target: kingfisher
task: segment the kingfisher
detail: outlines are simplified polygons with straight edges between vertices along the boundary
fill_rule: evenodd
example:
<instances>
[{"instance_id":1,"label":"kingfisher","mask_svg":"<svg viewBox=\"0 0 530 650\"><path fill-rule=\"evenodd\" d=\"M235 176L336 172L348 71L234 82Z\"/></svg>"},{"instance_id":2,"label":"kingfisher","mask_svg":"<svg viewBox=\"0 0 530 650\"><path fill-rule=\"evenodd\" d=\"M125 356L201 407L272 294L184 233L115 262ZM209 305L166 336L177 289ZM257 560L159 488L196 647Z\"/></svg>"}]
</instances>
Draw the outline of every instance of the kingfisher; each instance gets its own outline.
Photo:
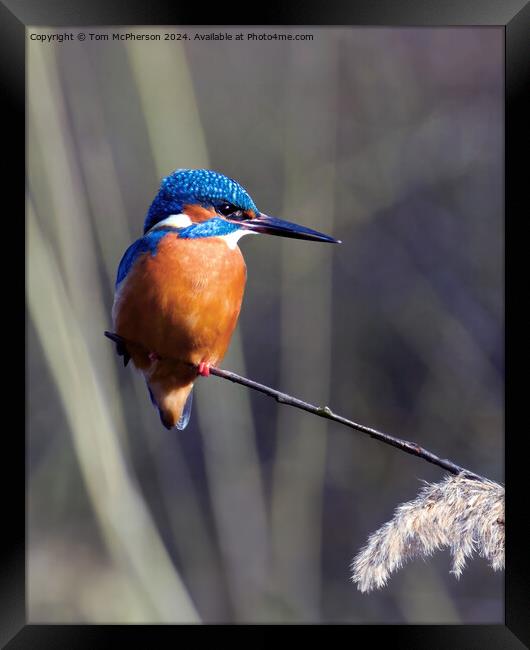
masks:
<instances>
[{"instance_id":1,"label":"kingfisher","mask_svg":"<svg viewBox=\"0 0 530 650\"><path fill-rule=\"evenodd\" d=\"M218 364L226 353L240 313L246 279L246 265L237 242L247 234L265 234L323 242L341 243L337 239L309 228L269 216L259 211L247 191L237 182L216 171L201 169L178 169L163 179L144 221L143 235L126 250L118 266L112 311L113 333L105 332L116 343L116 350L126 366L130 359L144 376L152 403L158 410L161 422L168 429L184 429L190 421L193 385L198 376L208 376L210 367Z\"/></svg>"}]
</instances>

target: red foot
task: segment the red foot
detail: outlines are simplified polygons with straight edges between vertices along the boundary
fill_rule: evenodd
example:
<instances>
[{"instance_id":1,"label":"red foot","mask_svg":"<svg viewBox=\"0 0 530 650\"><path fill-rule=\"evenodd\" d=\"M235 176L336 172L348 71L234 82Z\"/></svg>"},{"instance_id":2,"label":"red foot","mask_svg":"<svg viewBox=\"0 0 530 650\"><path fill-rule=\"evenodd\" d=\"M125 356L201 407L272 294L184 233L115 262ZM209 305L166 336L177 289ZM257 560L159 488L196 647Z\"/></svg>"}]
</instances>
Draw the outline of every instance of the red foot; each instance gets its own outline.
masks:
<instances>
[{"instance_id":1,"label":"red foot","mask_svg":"<svg viewBox=\"0 0 530 650\"><path fill-rule=\"evenodd\" d=\"M210 374L210 365L205 362L201 362L198 367L198 374L204 377L208 377Z\"/></svg>"},{"instance_id":2,"label":"red foot","mask_svg":"<svg viewBox=\"0 0 530 650\"><path fill-rule=\"evenodd\" d=\"M160 360L161 357L156 353L154 352L149 352L148 357L151 362L153 362L157 360Z\"/></svg>"}]
</instances>

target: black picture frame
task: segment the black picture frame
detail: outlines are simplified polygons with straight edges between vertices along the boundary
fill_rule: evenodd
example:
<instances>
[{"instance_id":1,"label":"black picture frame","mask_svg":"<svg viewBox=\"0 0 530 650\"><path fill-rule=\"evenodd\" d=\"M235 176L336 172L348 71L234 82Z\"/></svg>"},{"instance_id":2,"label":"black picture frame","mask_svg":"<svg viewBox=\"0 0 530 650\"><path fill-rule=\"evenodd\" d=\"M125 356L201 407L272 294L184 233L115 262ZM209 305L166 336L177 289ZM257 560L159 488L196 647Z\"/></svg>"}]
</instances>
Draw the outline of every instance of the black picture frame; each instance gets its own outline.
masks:
<instances>
[{"instance_id":1,"label":"black picture frame","mask_svg":"<svg viewBox=\"0 0 530 650\"><path fill-rule=\"evenodd\" d=\"M261 3L253 6L253 17L234 5L215 3L204 12L204 7L191 3L167 4L158 0L118 2L67 0L5 0L0 5L0 62L5 116L3 136L8 148L4 153L4 195L15 199L8 215L4 213L4 225L22 224L25 169L25 66L26 26L54 26L182 24L193 25L204 24L205 16L212 25L272 25L469 26L503 26L505 31L506 94L505 131L505 207L506 223L528 219L528 198L525 192L523 158L526 121L522 102L530 87L530 3L526 0L368 0L352 2ZM179 638L181 626L91 626L33 625L27 623L25 596L25 438L18 429L19 415L4 429L4 507L8 508L4 516L3 545L0 609L0 642L8 648L96 648L125 641L124 636L132 633L134 642L149 648L159 644L153 640L161 633ZM361 633L372 644L383 644L388 638L393 647L420 648L521 648L530 646L528 583L528 554L524 548L525 502L518 495L525 495L524 474L516 467L522 456L526 433L523 427L512 425L506 428L507 543L505 585L505 625L433 626L355 626L353 638L359 643ZM19 269L10 266L8 287L12 292L9 302L9 330L25 331L25 324L17 322L23 291L24 270L21 261ZM6 363L11 368L22 368L19 348L6 337ZM16 250L18 260L18 238L9 233L9 247ZM11 392L23 392L13 384Z\"/></svg>"}]
</instances>

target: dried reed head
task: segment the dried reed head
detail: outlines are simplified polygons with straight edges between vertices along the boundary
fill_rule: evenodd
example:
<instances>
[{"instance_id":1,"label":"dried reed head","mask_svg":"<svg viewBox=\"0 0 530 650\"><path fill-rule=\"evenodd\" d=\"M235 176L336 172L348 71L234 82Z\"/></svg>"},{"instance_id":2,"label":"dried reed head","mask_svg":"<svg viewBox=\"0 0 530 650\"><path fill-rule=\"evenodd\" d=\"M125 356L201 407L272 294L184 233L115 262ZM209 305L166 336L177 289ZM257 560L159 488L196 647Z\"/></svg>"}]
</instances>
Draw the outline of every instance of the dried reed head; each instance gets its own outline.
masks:
<instances>
[{"instance_id":1,"label":"dried reed head","mask_svg":"<svg viewBox=\"0 0 530 650\"><path fill-rule=\"evenodd\" d=\"M351 564L352 578L362 593L385 585L391 573L402 567L407 560L417 557L428 557L435 551L445 547L449 548L453 559L451 572L459 579L467 561L475 552L488 560L494 570L504 569L504 487L489 480L474 480L461 475L449 476L439 483L425 485L416 499L398 506L393 518L370 536L366 545L357 555Z\"/></svg>"}]
</instances>

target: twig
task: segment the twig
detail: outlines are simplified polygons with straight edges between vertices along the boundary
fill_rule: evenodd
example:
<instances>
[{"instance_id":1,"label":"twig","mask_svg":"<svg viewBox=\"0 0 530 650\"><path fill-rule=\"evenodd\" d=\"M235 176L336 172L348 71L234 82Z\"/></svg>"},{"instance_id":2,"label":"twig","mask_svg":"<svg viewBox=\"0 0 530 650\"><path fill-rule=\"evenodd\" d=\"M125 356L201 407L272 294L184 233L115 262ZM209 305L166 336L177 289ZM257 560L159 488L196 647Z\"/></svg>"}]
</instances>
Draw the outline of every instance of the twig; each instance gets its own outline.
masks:
<instances>
[{"instance_id":1,"label":"twig","mask_svg":"<svg viewBox=\"0 0 530 650\"><path fill-rule=\"evenodd\" d=\"M415 443L400 439L385 433L350 420L333 412L328 406L318 407L290 395L261 384L232 372L215 367L210 367L210 373L217 376L248 387L275 398L277 402L291 406L342 424L348 427L366 434L373 438L398 448L405 452L421 458L446 470L455 475L463 474L468 478L484 480L484 478L446 459L442 459Z\"/></svg>"},{"instance_id":2,"label":"twig","mask_svg":"<svg viewBox=\"0 0 530 650\"><path fill-rule=\"evenodd\" d=\"M401 439L367 426L355 422L335 413L327 406L319 407L303 401L297 398L232 372L212 366L209 369L210 374L239 384L273 397L277 402L303 410L320 417L334 421L355 430L366 434L375 439L418 457L455 475L462 475L469 479L485 481L486 478L458 465L450 460L441 458L416 443ZM133 343L142 347L142 345L125 339L113 333L105 332L106 336L115 342L119 341ZM189 362L179 362L184 363L198 370L198 366Z\"/></svg>"}]
</instances>

